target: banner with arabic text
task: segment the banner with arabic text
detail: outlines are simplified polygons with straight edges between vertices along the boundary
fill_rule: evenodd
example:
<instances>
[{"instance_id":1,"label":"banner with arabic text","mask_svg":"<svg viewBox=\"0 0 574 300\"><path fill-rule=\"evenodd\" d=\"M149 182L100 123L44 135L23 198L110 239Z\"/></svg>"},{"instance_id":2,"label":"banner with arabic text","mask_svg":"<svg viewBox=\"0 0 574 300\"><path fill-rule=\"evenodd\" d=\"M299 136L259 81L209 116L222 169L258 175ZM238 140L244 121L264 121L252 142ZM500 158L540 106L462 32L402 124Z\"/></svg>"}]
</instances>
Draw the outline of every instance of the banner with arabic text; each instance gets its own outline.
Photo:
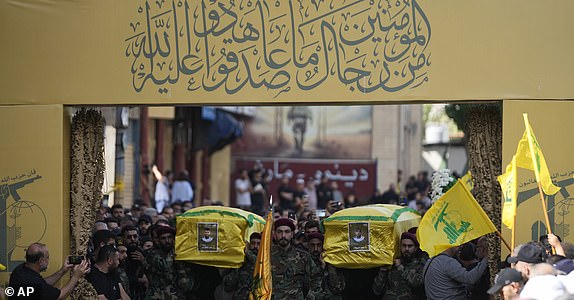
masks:
<instances>
[{"instance_id":1,"label":"banner with arabic text","mask_svg":"<svg viewBox=\"0 0 574 300\"><path fill-rule=\"evenodd\" d=\"M365 201L374 194L376 186L376 161L356 160L294 160L278 158L274 159L269 158L258 160L259 159L240 157L232 157L232 161L233 171L231 177L233 183L238 176L238 171L242 169L251 170L256 164L260 164L265 171L265 177L268 179L267 190L273 196L278 198L277 191L283 177L290 178L290 186L295 189L296 179L304 179L306 183L310 180L315 180L317 183L324 174L329 180L329 182L336 182L340 191L344 196L352 192L355 193L358 199ZM235 192L232 186L230 193L233 204L235 197Z\"/></svg>"}]
</instances>

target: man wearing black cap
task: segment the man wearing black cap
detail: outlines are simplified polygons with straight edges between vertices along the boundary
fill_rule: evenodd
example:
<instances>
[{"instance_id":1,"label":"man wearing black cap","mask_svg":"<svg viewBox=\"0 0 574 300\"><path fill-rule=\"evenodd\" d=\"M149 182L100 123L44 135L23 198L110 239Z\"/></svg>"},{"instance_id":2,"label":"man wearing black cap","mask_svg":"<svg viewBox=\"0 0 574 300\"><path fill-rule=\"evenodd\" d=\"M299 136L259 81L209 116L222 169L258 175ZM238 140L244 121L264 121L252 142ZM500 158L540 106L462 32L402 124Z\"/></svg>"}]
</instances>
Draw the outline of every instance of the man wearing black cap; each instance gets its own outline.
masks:
<instances>
[{"instance_id":1,"label":"man wearing black cap","mask_svg":"<svg viewBox=\"0 0 574 300\"><path fill-rule=\"evenodd\" d=\"M308 298L314 299L317 294L321 293L321 285L320 270L313 261L308 252L292 246L292 242L295 226L293 222L286 218L279 218L274 223L274 231L273 231L275 243L271 246L271 257L273 288L273 300L303 299ZM304 294L304 284L305 280L309 282L308 295Z\"/></svg>"},{"instance_id":2,"label":"man wearing black cap","mask_svg":"<svg viewBox=\"0 0 574 300\"><path fill-rule=\"evenodd\" d=\"M512 256L508 258L508 263L514 264L513 268L521 273L525 284L531 276L532 267L536 264L544 262L546 257L545 253L545 249L541 246L534 242L530 242L522 246L516 256Z\"/></svg>"},{"instance_id":3,"label":"man wearing black cap","mask_svg":"<svg viewBox=\"0 0 574 300\"><path fill-rule=\"evenodd\" d=\"M394 266L385 266L381 267L379 272L373 283L373 292L377 295L384 295L384 299L425 299L424 295L422 271L425 264L426 260L423 256L419 255L419 244L415 234L408 232L404 232L401 236L400 244L401 258L395 259Z\"/></svg>"},{"instance_id":4,"label":"man wearing black cap","mask_svg":"<svg viewBox=\"0 0 574 300\"><path fill-rule=\"evenodd\" d=\"M524 282L521 273L511 268L505 268L499 272L496 276L494 281L494 285L488 290L488 294L495 296L496 294L500 294L503 300L513 299L519 296L520 292L524 286Z\"/></svg>"}]
</instances>

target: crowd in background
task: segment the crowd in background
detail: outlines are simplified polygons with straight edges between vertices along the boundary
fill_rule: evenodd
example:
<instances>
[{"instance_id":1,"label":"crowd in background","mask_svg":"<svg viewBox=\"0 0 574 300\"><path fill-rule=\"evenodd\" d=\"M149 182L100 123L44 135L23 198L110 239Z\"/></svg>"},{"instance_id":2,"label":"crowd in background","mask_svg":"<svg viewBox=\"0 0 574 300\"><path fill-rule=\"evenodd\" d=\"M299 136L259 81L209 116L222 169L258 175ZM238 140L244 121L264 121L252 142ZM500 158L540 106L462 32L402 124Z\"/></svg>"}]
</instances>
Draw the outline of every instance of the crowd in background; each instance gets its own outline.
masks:
<instances>
[{"instance_id":1,"label":"crowd in background","mask_svg":"<svg viewBox=\"0 0 574 300\"><path fill-rule=\"evenodd\" d=\"M495 294L507 299L571 299L574 292L574 247L557 236L548 234L535 241L517 247L505 261L501 262L500 271L493 284L488 280L488 245L484 237L451 249L431 258L421 249L416 236L416 227L401 234L398 256L392 265L368 269L342 269L334 267L323 260L324 235L319 221L341 209L371 203L387 203L408 206L424 214L431 204L428 194L430 184L426 172L421 172L416 177L411 175L401 191L392 184L383 192L377 192L367 201L360 202L352 192L344 195L338 190L336 184L323 177L319 181L296 179L293 188L289 178L284 178L276 193L273 213L274 220L272 252L274 299L488 299ZM97 293L109 299L246 299L252 280L253 269L261 240L260 232L252 234L246 248L244 265L238 269L226 269L205 266L175 259L175 216L193 208L193 186L183 173L172 184L167 173L158 177L158 190L166 196L152 208L138 202L128 209L118 204L108 208L102 205L97 211L87 259L76 265L67 260L58 272L44 279L38 274L47 268L48 246L36 243L27 248L26 261L11 277L10 286L16 286L32 281L46 288L46 295L66 296L83 276L92 284ZM268 209L266 203L269 193L264 171L255 169L249 171L241 170L235 182L236 202L238 207L263 215ZM66 271L72 271L71 279L61 290L53 287ZM221 205L205 200L202 204ZM188 182L178 187L176 181ZM181 193L172 193L175 186Z\"/></svg>"},{"instance_id":2,"label":"crowd in background","mask_svg":"<svg viewBox=\"0 0 574 300\"><path fill-rule=\"evenodd\" d=\"M310 215L328 216L340 209L354 207L367 204L393 204L407 206L417 211L423 216L432 203L428 196L430 187L430 180L426 171L421 171L415 176L410 176L405 184L401 188L401 172L398 173L397 184L393 183L389 185L388 189L382 192L378 188L369 199L359 199L353 190L343 193L339 188L337 181L330 181L326 175L319 178L294 178L284 177L280 178L280 185L276 191L269 191L268 187L271 178L261 164L256 163L251 170L240 169L234 183L236 206L261 215L265 214L268 207L267 200L269 195L273 195L275 210L287 211L297 215L298 219Z\"/></svg>"},{"instance_id":3,"label":"crowd in background","mask_svg":"<svg viewBox=\"0 0 574 300\"><path fill-rule=\"evenodd\" d=\"M238 170L236 178L232 184L233 188L232 206L264 216L269 209L268 197L273 196L273 205L274 210L285 216L293 216L300 220L318 219L329 216L339 210L366 204L393 204L407 206L419 212L422 217L432 203L429 197L430 182L428 172L422 170L415 176L409 176L407 181L402 185L400 170L397 179L397 184L393 183L385 190L376 189L369 199L359 199L353 190L344 193L339 189L337 181L329 181L328 177L324 176L320 178L296 178L282 177L278 188L274 191L269 190L271 178L260 162L256 162L251 170L242 169ZM152 169L157 181L152 205L160 215L164 215L163 209L167 209L166 215L171 215L172 210L176 215L193 207L194 202L200 205L223 205L221 201L208 199L195 199L194 186L186 171L182 172L176 177L168 170L162 174L154 165ZM144 206L139 201L136 206Z\"/></svg>"},{"instance_id":4,"label":"crowd in background","mask_svg":"<svg viewBox=\"0 0 574 300\"><path fill-rule=\"evenodd\" d=\"M559 237L551 234L542 236L540 240L521 245L501 265L501 270L494 284L490 283L488 273L488 245L484 237L458 247L453 247L432 258L420 249L415 227L400 236L400 253L392 265L368 269L342 269L334 267L323 260L323 247L324 237L318 218L311 216L300 219L280 206L274 213L274 224L272 254L275 299L302 299L306 297L322 299L488 299L492 295L499 294L506 299L568 299L574 291L574 246L561 241ZM174 240L175 236L174 217L185 209L178 201L158 214L156 209L138 205L127 208L117 204L110 208L101 207L98 211L98 219L93 226L88 257L89 263L74 266L66 262L57 273L60 277L68 270L72 270L71 290L81 277L85 277L99 293L109 299L246 299L261 238L259 233L252 234L246 249L246 260L240 269L227 269L204 266L188 262L175 260ZM46 245L34 244L27 249L26 264L31 270L36 265L37 275L47 268L47 261L42 261L42 257L49 256ZM15 286L27 280L25 276L32 276L28 273L15 272L10 284ZM285 275L298 269L303 270L300 276ZM70 293L63 288L60 293Z\"/></svg>"}]
</instances>

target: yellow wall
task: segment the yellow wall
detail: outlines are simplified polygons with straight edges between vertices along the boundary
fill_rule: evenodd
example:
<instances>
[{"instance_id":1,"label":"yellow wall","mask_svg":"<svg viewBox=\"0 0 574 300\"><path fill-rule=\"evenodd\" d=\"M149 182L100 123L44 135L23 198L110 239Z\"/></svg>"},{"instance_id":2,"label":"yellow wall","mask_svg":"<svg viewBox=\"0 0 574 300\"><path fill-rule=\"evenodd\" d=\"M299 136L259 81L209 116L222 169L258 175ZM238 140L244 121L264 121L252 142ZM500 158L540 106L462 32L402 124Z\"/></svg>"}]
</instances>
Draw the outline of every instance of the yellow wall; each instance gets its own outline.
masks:
<instances>
[{"instance_id":1,"label":"yellow wall","mask_svg":"<svg viewBox=\"0 0 574 300\"><path fill-rule=\"evenodd\" d=\"M0 2L0 37L9 43L0 48L0 104L114 104L235 103L342 102L503 99L553 99L572 98L574 87L571 83L574 60L570 54L574 44L569 31L574 25L574 1L498 0L388 1L381 0L348 2L336 1L304 1L301 7L294 5L298 1L234 1L235 7L224 1L113 1L4 1ZM359 86L375 89L364 92Z\"/></svg>"},{"instance_id":2,"label":"yellow wall","mask_svg":"<svg viewBox=\"0 0 574 300\"><path fill-rule=\"evenodd\" d=\"M38 105L34 107L0 107L1 141L0 176L9 184L33 175L33 170L42 177L20 190L22 198L38 205L49 218L45 227L52 229L41 238L51 247L53 269L61 264L68 225L68 137L61 104L229 104L284 104L298 102L414 102L422 100L545 99L572 99L574 94L572 80L574 39L570 38L570 29L574 27L574 1L488 0L398 1L399 7L388 7L385 0L346 2L339 1L320 2L316 8L312 1L304 1L303 7L289 7L294 1L235 1L235 6L204 1L49 1L18 1L0 0L0 36L5 43L0 50L0 103ZM520 112L528 111L551 170L561 182L571 177L568 158L574 142L558 133L567 133L570 103L542 101L504 101L504 165L508 162L523 129ZM531 239L530 225L539 218L539 208L531 198L519 206L519 242ZM521 172L520 176L526 180L533 175ZM22 248L17 248L16 257L22 255ZM372 28L369 19L377 21Z\"/></svg>"},{"instance_id":3,"label":"yellow wall","mask_svg":"<svg viewBox=\"0 0 574 300\"><path fill-rule=\"evenodd\" d=\"M210 199L221 201L224 205L229 206L230 202L229 196L230 186L231 147L232 146L227 146L222 149L214 153L210 158Z\"/></svg>"},{"instance_id":4,"label":"yellow wall","mask_svg":"<svg viewBox=\"0 0 574 300\"><path fill-rule=\"evenodd\" d=\"M0 240L0 263L7 265L12 269L23 261L26 247L33 242L39 242L47 244L50 254L50 265L46 273L50 274L60 268L64 259L69 251L69 194L70 144L69 117L65 113L62 105L48 105L44 106L32 106L0 107L0 188L0 225L0 236L4 240ZM7 282L9 273L0 271L0 283ZM16 191L17 195L10 192L10 187ZM17 186L27 182L22 187Z\"/></svg>"},{"instance_id":5,"label":"yellow wall","mask_svg":"<svg viewBox=\"0 0 574 300\"><path fill-rule=\"evenodd\" d=\"M554 233L562 237L563 241L574 242L572 233L574 222L572 211L574 188L574 163L571 158L574 151L574 142L570 134L574 129L571 119L574 108L574 102L568 101L512 101L504 100L503 105L503 170L510 161L516 150L525 128L522 113L528 113L528 118L543 152L550 173L554 182L563 189L555 195L550 197L546 197L551 225ZM544 217L540 198L533 171L518 168L518 194L516 245L539 238L537 222L544 223ZM503 234L510 243L510 232L503 224Z\"/></svg>"}]
</instances>

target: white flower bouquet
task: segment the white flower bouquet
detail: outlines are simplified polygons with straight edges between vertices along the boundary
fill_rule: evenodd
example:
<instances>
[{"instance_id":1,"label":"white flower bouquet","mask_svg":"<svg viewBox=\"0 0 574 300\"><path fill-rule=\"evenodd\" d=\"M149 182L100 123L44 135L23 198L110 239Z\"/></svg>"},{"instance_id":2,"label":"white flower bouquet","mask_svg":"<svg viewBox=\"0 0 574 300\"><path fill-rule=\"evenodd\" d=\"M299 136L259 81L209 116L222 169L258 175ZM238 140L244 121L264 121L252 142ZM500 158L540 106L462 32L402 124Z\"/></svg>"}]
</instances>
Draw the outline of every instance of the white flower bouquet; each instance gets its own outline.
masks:
<instances>
[{"instance_id":1,"label":"white flower bouquet","mask_svg":"<svg viewBox=\"0 0 574 300\"><path fill-rule=\"evenodd\" d=\"M432 203L436 202L441 196L453 186L456 182L455 178L451 174L450 169L440 169L433 173L432 178L430 197L431 197Z\"/></svg>"}]
</instances>

